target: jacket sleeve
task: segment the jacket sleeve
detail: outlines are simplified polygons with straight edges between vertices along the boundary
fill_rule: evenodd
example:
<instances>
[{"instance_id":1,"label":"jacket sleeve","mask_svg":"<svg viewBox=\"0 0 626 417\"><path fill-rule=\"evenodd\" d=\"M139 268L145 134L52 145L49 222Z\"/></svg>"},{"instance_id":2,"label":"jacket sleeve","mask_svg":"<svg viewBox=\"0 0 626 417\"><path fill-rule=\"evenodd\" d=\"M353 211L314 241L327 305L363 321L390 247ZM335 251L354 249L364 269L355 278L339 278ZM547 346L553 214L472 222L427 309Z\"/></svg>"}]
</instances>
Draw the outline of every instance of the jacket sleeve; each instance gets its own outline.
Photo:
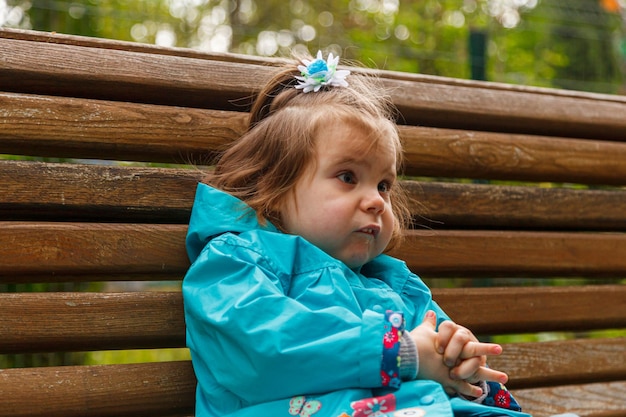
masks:
<instances>
[{"instance_id":1,"label":"jacket sleeve","mask_svg":"<svg viewBox=\"0 0 626 417\"><path fill-rule=\"evenodd\" d=\"M337 303L327 303L329 294L321 294L317 303L287 296L281 279L268 260L252 248L238 246L235 251L227 238L220 237L209 244L190 268L183 282L183 291L187 332L187 343L191 351L197 378L200 384L216 383L235 394L245 403L254 403L306 393L312 393L358 387L369 388L381 386L381 372L382 342L385 331L385 317L383 313L367 310L362 313ZM230 234L230 240L238 238Z\"/></svg>"}]
</instances>

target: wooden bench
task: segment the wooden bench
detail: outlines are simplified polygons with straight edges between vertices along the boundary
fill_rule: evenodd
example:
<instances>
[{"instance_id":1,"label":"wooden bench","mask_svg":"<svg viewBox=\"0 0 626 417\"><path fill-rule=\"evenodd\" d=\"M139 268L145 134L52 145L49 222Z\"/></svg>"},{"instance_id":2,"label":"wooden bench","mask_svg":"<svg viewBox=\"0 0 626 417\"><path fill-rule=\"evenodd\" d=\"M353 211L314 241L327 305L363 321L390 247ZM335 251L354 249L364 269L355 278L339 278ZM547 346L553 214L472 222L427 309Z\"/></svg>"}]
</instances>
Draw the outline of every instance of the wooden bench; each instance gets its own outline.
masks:
<instances>
[{"instance_id":1,"label":"wooden bench","mask_svg":"<svg viewBox=\"0 0 626 417\"><path fill-rule=\"evenodd\" d=\"M53 34L3 29L0 33L0 154L45 157L38 161L0 159L0 358L29 358L23 354L185 347L184 322L180 290L105 290L124 281L173 282L179 285L188 265L183 241L196 183L203 173L184 164L200 164L243 133L249 99L269 77L277 60L215 54ZM419 226L409 232L407 242L395 252L433 287L434 296L451 316L484 337L507 342L504 354L491 363L510 374L509 386L527 411L539 417L567 411L595 417L626 416L626 192L626 97L516 86L378 71L402 114L400 131L407 150L406 185L418 202L413 207ZM195 380L189 360L145 363L19 367L0 370L0 416L193 416ZM502 336L540 333L532 342ZM453 278L460 288L438 288L449 282ZM49 283L55 291L41 291L40 283ZM104 161L152 162L112 164ZM569 336L549 341L556 334Z\"/></svg>"}]
</instances>

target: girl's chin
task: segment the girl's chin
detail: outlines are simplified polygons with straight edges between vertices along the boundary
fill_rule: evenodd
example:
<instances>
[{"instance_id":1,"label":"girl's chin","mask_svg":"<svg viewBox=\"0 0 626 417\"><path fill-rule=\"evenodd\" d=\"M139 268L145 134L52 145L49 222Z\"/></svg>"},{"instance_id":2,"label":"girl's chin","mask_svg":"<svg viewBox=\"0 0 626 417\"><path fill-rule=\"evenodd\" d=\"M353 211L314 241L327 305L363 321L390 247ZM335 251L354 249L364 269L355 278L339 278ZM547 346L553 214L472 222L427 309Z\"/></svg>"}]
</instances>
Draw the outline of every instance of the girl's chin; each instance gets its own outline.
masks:
<instances>
[{"instance_id":1,"label":"girl's chin","mask_svg":"<svg viewBox=\"0 0 626 417\"><path fill-rule=\"evenodd\" d=\"M357 269L361 267L368 262L374 258L368 253L355 253L348 256L338 257L341 261L345 263L349 268L353 269Z\"/></svg>"}]
</instances>

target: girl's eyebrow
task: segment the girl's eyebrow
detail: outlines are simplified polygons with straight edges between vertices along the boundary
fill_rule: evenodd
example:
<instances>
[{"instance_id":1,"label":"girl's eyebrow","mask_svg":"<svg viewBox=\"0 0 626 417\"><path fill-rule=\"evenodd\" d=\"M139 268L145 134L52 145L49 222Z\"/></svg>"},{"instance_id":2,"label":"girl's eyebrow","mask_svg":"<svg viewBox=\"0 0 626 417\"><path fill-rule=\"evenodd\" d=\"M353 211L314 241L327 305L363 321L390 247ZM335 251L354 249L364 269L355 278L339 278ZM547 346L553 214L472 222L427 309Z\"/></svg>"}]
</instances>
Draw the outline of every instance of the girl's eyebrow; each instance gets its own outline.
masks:
<instances>
[{"instance_id":1,"label":"girl's eyebrow","mask_svg":"<svg viewBox=\"0 0 626 417\"><path fill-rule=\"evenodd\" d=\"M372 164L366 161L365 159L352 156L340 156L342 157L331 158L330 161L333 166L344 165L361 165L366 166L367 169L371 169Z\"/></svg>"},{"instance_id":2,"label":"girl's eyebrow","mask_svg":"<svg viewBox=\"0 0 626 417\"><path fill-rule=\"evenodd\" d=\"M352 156L344 156L340 157L331 159L333 166L340 165L345 165L343 164L349 165L353 164L360 165L365 165L367 169L372 170L372 164L365 159ZM393 168L389 167L390 168L384 170L385 174L394 177L392 178L397 178L397 172Z\"/></svg>"},{"instance_id":3,"label":"girl's eyebrow","mask_svg":"<svg viewBox=\"0 0 626 417\"><path fill-rule=\"evenodd\" d=\"M363 164L367 165L369 164L362 159L359 159L355 157L349 156L342 156L331 161L335 164Z\"/></svg>"}]
</instances>

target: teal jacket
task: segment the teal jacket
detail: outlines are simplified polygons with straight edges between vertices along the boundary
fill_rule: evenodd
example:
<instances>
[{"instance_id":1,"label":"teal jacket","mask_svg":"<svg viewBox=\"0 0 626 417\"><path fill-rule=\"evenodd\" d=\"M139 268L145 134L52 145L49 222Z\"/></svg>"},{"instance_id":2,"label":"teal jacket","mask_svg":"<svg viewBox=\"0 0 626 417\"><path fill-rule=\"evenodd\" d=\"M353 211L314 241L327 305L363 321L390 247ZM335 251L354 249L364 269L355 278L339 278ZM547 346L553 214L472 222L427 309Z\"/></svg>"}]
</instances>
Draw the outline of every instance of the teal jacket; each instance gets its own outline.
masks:
<instances>
[{"instance_id":1,"label":"teal jacket","mask_svg":"<svg viewBox=\"0 0 626 417\"><path fill-rule=\"evenodd\" d=\"M384 313L389 310L403 312L407 330L420 324L427 310L434 309L440 321L448 318L433 300L427 286L399 260L382 254L356 272L300 237L281 233L271 224L260 226L253 211L238 199L203 184L198 185L187 237L187 250L192 264L182 282L188 343L197 380L196 416L269 417L309 416L322 417L408 416L449 417L456 415L481 416L524 416L509 410L481 405L457 398L450 399L437 382L422 380L404 381L395 389L383 389L381 383L381 360L386 323Z\"/></svg>"}]
</instances>

